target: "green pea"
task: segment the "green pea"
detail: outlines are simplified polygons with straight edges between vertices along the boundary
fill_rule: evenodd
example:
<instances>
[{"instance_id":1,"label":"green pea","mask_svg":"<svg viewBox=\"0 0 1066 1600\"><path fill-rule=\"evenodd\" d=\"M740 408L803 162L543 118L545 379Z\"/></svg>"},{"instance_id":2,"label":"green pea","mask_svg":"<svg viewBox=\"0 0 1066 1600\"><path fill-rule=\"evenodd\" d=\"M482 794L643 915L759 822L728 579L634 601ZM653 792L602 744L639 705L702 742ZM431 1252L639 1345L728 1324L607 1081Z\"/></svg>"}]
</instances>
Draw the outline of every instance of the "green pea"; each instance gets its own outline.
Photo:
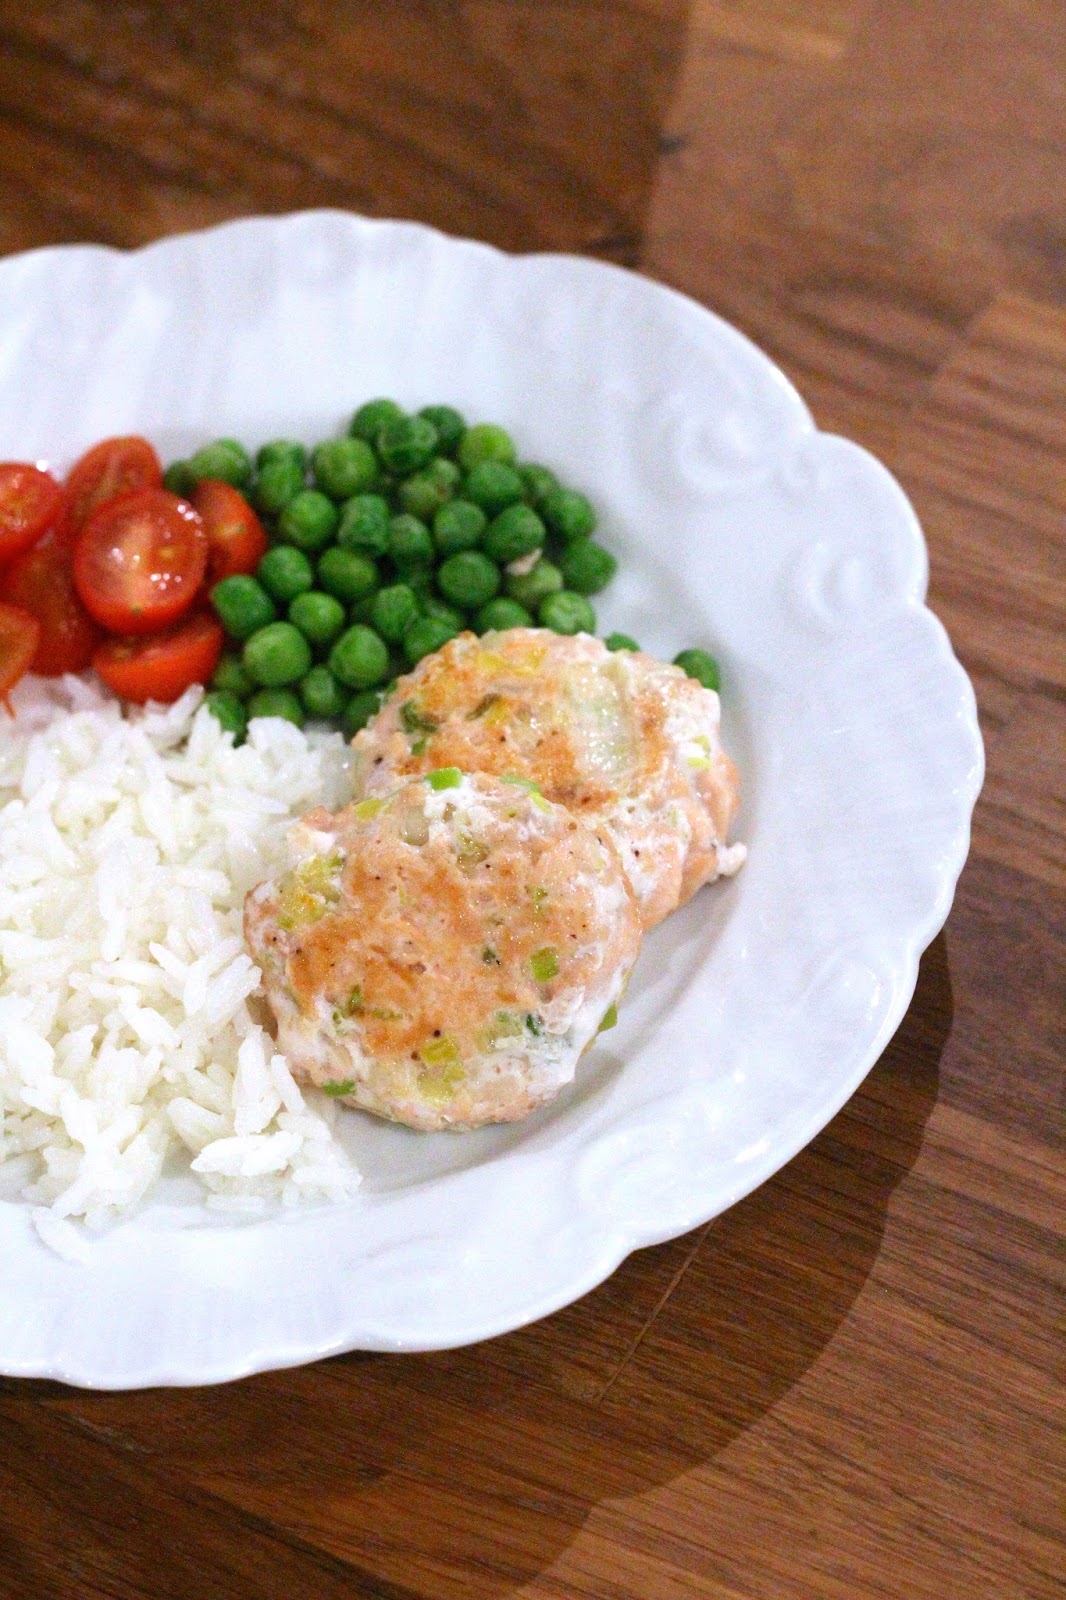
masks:
<instances>
[{"instance_id":1,"label":"green pea","mask_svg":"<svg viewBox=\"0 0 1066 1600\"><path fill-rule=\"evenodd\" d=\"M286 605L300 594L310 590L314 584L314 572L310 562L304 552L290 545L277 545L267 551L261 559L256 572L257 580L277 602Z\"/></svg>"},{"instance_id":2,"label":"green pea","mask_svg":"<svg viewBox=\"0 0 1066 1600\"><path fill-rule=\"evenodd\" d=\"M399 476L408 476L426 466L437 452L438 436L435 426L425 417L401 417L383 425L376 436L376 448L382 463L388 471Z\"/></svg>"},{"instance_id":3,"label":"green pea","mask_svg":"<svg viewBox=\"0 0 1066 1600\"><path fill-rule=\"evenodd\" d=\"M353 603L349 609L349 622L370 626L373 626L373 608L376 595L368 595Z\"/></svg>"},{"instance_id":4,"label":"green pea","mask_svg":"<svg viewBox=\"0 0 1066 1600\"><path fill-rule=\"evenodd\" d=\"M261 471L269 464L283 460L293 462L303 473L306 469L306 450L302 443L286 438L280 438L263 444L258 451L256 457L257 468Z\"/></svg>"},{"instance_id":5,"label":"green pea","mask_svg":"<svg viewBox=\"0 0 1066 1600\"><path fill-rule=\"evenodd\" d=\"M437 550L445 557L477 546L487 526L487 517L481 507L467 500L456 498L443 505L437 512L433 521L433 534Z\"/></svg>"},{"instance_id":6,"label":"green pea","mask_svg":"<svg viewBox=\"0 0 1066 1600\"><path fill-rule=\"evenodd\" d=\"M508 507L495 517L482 541L482 547L486 555L503 565L523 557L542 547L547 536L544 521L529 507L520 503Z\"/></svg>"},{"instance_id":7,"label":"green pea","mask_svg":"<svg viewBox=\"0 0 1066 1600\"><path fill-rule=\"evenodd\" d=\"M583 595L565 589L545 597L538 609L538 619L543 626L563 635L574 635L581 632L594 633L596 624L595 613L590 601Z\"/></svg>"},{"instance_id":8,"label":"green pea","mask_svg":"<svg viewBox=\"0 0 1066 1600\"><path fill-rule=\"evenodd\" d=\"M391 512L387 500L379 494L367 494L355 495L342 506L336 538L339 545L375 557L385 554L388 544Z\"/></svg>"},{"instance_id":9,"label":"green pea","mask_svg":"<svg viewBox=\"0 0 1066 1600\"><path fill-rule=\"evenodd\" d=\"M226 438L217 440L205 446L188 459L187 467L195 482L205 479L219 479L241 489L249 482L252 471L251 460L243 446L235 440Z\"/></svg>"},{"instance_id":10,"label":"green pea","mask_svg":"<svg viewBox=\"0 0 1066 1600\"><path fill-rule=\"evenodd\" d=\"M339 522L339 513L332 501L319 490L305 489L295 496L281 513L278 526L282 539L298 548L312 553L321 550L332 541Z\"/></svg>"},{"instance_id":11,"label":"green pea","mask_svg":"<svg viewBox=\"0 0 1066 1600\"><path fill-rule=\"evenodd\" d=\"M516 470L503 461L486 460L478 463L468 472L463 482L462 493L464 498L477 504L489 515L494 515L522 499L524 487L522 480Z\"/></svg>"},{"instance_id":12,"label":"green pea","mask_svg":"<svg viewBox=\"0 0 1066 1600\"><path fill-rule=\"evenodd\" d=\"M163 475L163 486L171 493L183 498L188 498L194 490L197 480L186 460L176 460L167 467Z\"/></svg>"},{"instance_id":13,"label":"green pea","mask_svg":"<svg viewBox=\"0 0 1066 1600\"><path fill-rule=\"evenodd\" d=\"M542 557L529 572L520 574L507 574L504 585L507 596L534 613L543 599L563 588L563 578L559 567Z\"/></svg>"},{"instance_id":14,"label":"green pea","mask_svg":"<svg viewBox=\"0 0 1066 1600\"><path fill-rule=\"evenodd\" d=\"M324 663L312 667L299 683L298 692L308 714L314 718L329 719L339 717L344 711L347 701L347 694Z\"/></svg>"},{"instance_id":15,"label":"green pea","mask_svg":"<svg viewBox=\"0 0 1066 1600\"><path fill-rule=\"evenodd\" d=\"M452 497L459 482L461 474L455 462L437 456L426 468L403 481L399 488L399 499L404 510L428 522L432 520L439 509Z\"/></svg>"},{"instance_id":16,"label":"green pea","mask_svg":"<svg viewBox=\"0 0 1066 1600\"><path fill-rule=\"evenodd\" d=\"M470 550L451 555L440 567L437 574L437 584L446 599L465 609L477 609L493 598L500 590L501 576L498 566L480 551Z\"/></svg>"},{"instance_id":17,"label":"green pea","mask_svg":"<svg viewBox=\"0 0 1066 1600\"><path fill-rule=\"evenodd\" d=\"M291 457L279 457L263 463L254 487L253 498L258 509L268 515L279 515L305 487L304 469L301 464Z\"/></svg>"},{"instance_id":18,"label":"green pea","mask_svg":"<svg viewBox=\"0 0 1066 1600\"><path fill-rule=\"evenodd\" d=\"M235 745L243 740L247 725L247 716L241 700L235 693L224 689L215 689L206 695L204 703L223 729L233 734Z\"/></svg>"},{"instance_id":19,"label":"green pea","mask_svg":"<svg viewBox=\"0 0 1066 1600\"><path fill-rule=\"evenodd\" d=\"M699 648L690 648L682 651L674 658L674 664L680 667L688 676L697 680L706 688L717 692L720 688L720 673L717 661L707 652Z\"/></svg>"},{"instance_id":20,"label":"green pea","mask_svg":"<svg viewBox=\"0 0 1066 1600\"><path fill-rule=\"evenodd\" d=\"M433 539L429 529L424 522L408 513L403 513L393 517L389 523L388 554L401 572L414 568L431 566L434 555Z\"/></svg>"},{"instance_id":21,"label":"green pea","mask_svg":"<svg viewBox=\"0 0 1066 1600\"><path fill-rule=\"evenodd\" d=\"M640 644L630 636L621 632L612 632L603 640L606 646L611 652L621 650L640 651Z\"/></svg>"},{"instance_id":22,"label":"green pea","mask_svg":"<svg viewBox=\"0 0 1066 1600\"><path fill-rule=\"evenodd\" d=\"M330 671L343 685L353 689L367 689L385 680L389 665L389 652L381 637L369 627L357 624L348 628L334 644L328 659Z\"/></svg>"},{"instance_id":23,"label":"green pea","mask_svg":"<svg viewBox=\"0 0 1066 1600\"><path fill-rule=\"evenodd\" d=\"M409 665L414 666L421 659L439 649L460 631L439 618L428 616L419 616L412 621L405 632L403 642L404 653Z\"/></svg>"},{"instance_id":24,"label":"green pea","mask_svg":"<svg viewBox=\"0 0 1066 1600\"><path fill-rule=\"evenodd\" d=\"M430 405L420 409L419 416L429 420L437 430L440 450L446 455L454 454L460 443L466 430L465 420L458 411L448 405Z\"/></svg>"},{"instance_id":25,"label":"green pea","mask_svg":"<svg viewBox=\"0 0 1066 1600\"><path fill-rule=\"evenodd\" d=\"M503 631L518 627L530 627L534 625L534 619L528 610L514 599L503 597L499 597L491 600L478 611L474 620L475 630L478 634L493 631Z\"/></svg>"},{"instance_id":26,"label":"green pea","mask_svg":"<svg viewBox=\"0 0 1066 1600\"><path fill-rule=\"evenodd\" d=\"M369 618L373 626L382 638L393 644L400 643L407 627L420 611L418 599L413 589L408 584L398 583L379 590L373 598Z\"/></svg>"},{"instance_id":27,"label":"green pea","mask_svg":"<svg viewBox=\"0 0 1066 1600\"><path fill-rule=\"evenodd\" d=\"M211 688L231 695L241 700L245 699L253 690L255 685L238 656L227 651L222 656L211 679Z\"/></svg>"},{"instance_id":28,"label":"green pea","mask_svg":"<svg viewBox=\"0 0 1066 1600\"><path fill-rule=\"evenodd\" d=\"M448 497L447 490L442 494L426 473L419 473L405 480L399 485L397 496L403 511L429 523L441 505Z\"/></svg>"},{"instance_id":29,"label":"green pea","mask_svg":"<svg viewBox=\"0 0 1066 1600\"><path fill-rule=\"evenodd\" d=\"M360 552L339 546L332 546L323 553L318 562L317 569L318 587L347 605L374 593L380 582L378 569L374 561Z\"/></svg>"},{"instance_id":30,"label":"green pea","mask_svg":"<svg viewBox=\"0 0 1066 1600\"><path fill-rule=\"evenodd\" d=\"M465 626L465 619L461 610L429 592L420 598L421 614L426 617L443 622L457 632L461 631Z\"/></svg>"},{"instance_id":31,"label":"green pea","mask_svg":"<svg viewBox=\"0 0 1066 1600\"><path fill-rule=\"evenodd\" d=\"M359 692L349 700L344 711L341 725L344 736L350 739L370 721L380 708L385 692L376 688Z\"/></svg>"},{"instance_id":32,"label":"green pea","mask_svg":"<svg viewBox=\"0 0 1066 1600\"><path fill-rule=\"evenodd\" d=\"M513 464L516 458L515 446L510 436L502 427L488 423L475 425L467 429L458 448L458 456L461 463L466 469L472 469L479 463L488 461Z\"/></svg>"},{"instance_id":33,"label":"green pea","mask_svg":"<svg viewBox=\"0 0 1066 1600\"><path fill-rule=\"evenodd\" d=\"M576 538L587 537L594 531L596 524L596 513L588 498L578 492L560 487L550 492L544 499L540 508L548 527L566 543Z\"/></svg>"},{"instance_id":34,"label":"green pea","mask_svg":"<svg viewBox=\"0 0 1066 1600\"><path fill-rule=\"evenodd\" d=\"M382 427L389 423L404 419L405 413L398 403L391 399L380 398L368 402L359 407L353 417L349 426L349 434L360 438L373 445Z\"/></svg>"},{"instance_id":35,"label":"green pea","mask_svg":"<svg viewBox=\"0 0 1066 1600\"><path fill-rule=\"evenodd\" d=\"M265 688L256 692L250 699L247 706L248 719L263 717L274 717L283 718L299 727L304 725L305 718L304 709L297 695L287 688Z\"/></svg>"},{"instance_id":36,"label":"green pea","mask_svg":"<svg viewBox=\"0 0 1066 1600\"><path fill-rule=\"evenodd\" d=\"M538 464L528 463L519 465L517 469L523 481L526 499L539 511L544 501L559 485L556 475L548 469Z\"/></svg>"},{"instance_id":37,"label":"green pea","mask_svg":"<svg viewBox=\"0 0 1066 1600\"><path fill-rule=\"evenodd\" d=\"M227 633L234 639L240 641L246 640L258 630L273 622L277 615L276 609L268 593L253 577L246 575L234 575L220 581L210 590L210 599Z\"/></svg>"},{"instance_id":38,"label":"green pea","mask_svg":"<svg viewBox=\"0 0 1066 1600\"><path fill-rule=\"evenodd\" d=\"M343 631L347 620L345 608L337 598L321 591L312 590L300 595L293 600L288 609L288 620L298 628L311 645L321 648L329 646Z\"/></svg>"},{"instance_id":39,"label":"green pea","mask_svg":"<svg viewBox=\"0 0 1066 1600\"><path fill-rule=\"evenodd\" d=\"M372 488L378 478L378 465L373 451L367 442L357 436L325 440L315 448L312 457L312 466L316 487L335 501L342 501Z\"/></svg>"},{"instance_id":40,"label":"green pea","mask_svg":"<svg viewBox=\"0 0 1066 1600\"><path fill-rule=\"evenodd\" d=\"M311 647L301 631L289 621L278 621L261 628L246 641L242 654L243 664L255 682L265 688L279 688L296 682L304 676L312 665Z\"/></svg>"},{"instance_id":41,"label":"green pea","mask_svg":"<svg viewBox=\"0 0 1066 1600\"><path fill-rule=\"evenodd\" d=\"M587 595L595 594L604 588L617 571L617 560L609 551L589 538L581 537L573 540L568 544L561 555L559 564L567 588L576 592Z\"/></svg>"}]
</instances>

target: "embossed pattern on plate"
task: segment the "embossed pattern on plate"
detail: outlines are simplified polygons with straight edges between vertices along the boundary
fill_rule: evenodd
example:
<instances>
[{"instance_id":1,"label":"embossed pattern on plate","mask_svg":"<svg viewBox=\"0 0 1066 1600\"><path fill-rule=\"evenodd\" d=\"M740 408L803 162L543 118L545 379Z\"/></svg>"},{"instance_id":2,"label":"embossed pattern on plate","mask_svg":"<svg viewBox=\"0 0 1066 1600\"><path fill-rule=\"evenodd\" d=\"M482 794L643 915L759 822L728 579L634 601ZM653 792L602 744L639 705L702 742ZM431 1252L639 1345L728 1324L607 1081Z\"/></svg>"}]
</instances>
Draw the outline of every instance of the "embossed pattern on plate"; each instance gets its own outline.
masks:
<instances>
[{"instance_id":1,"label":"embossed pattern on plate","mask_svg":"<svg viewBox=\"0 0 1066 1600\"><path fill-rule=\"evenodd\" d=\"M761 1182L816 1134L859 1083L897 1026L913 989L919 954L947 916L983 768L972 691L925 599L926 559L919 528L898 485L859 447L819 433L782 373L735 330L679 295L625 271L570 257L512 257L411 224L370 222L335 211L239 222L125 254L88 246L42 251L0 262L2 453L67 463L96 436L141 430L174 455L222 432L256 442L285 431L310 439L341 427L355 403L382 392L413 406L442 399L513 428L525 456L555 467L602 506L604 535L625 563L600 616L667 658L687 643L711 644L723 660L724 727L746 791L739 831L752 855L737 880L705 891L649 937L618 1026L592 1053L562 1098L521 1125L461 1137L419 1136L352 1114L344 1136L366 1179L356 1202L240 1225L192 1213L181 1185L95 1243L86 1264L62 1261L40 1246L18 1201L0 1201L0 1369L104 1387L218 1381L351 1348L411 1350L472 1342L563 1306L602 1280L631 1249L672 1236L716 1214Z\"/></svg>"}]
</instances>

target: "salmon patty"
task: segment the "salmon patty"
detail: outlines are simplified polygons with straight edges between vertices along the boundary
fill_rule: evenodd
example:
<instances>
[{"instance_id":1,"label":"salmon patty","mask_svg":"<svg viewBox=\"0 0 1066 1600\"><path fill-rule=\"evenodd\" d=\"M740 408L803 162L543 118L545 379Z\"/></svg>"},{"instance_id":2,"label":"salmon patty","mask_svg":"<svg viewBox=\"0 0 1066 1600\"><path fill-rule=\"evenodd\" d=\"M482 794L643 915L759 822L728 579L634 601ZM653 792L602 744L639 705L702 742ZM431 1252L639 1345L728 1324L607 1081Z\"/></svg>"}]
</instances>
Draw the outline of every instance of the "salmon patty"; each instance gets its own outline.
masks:
<instances>
[{"instance_id":1,"label":"salmon patty","mask_svg":"<svg viewBox=\"0 0 1066 1600\"><path fill-rule=\"evenodd\" d=\"M640 947L641 923L632 890L607 830L586 824L518 777L508 781L449 768L353 803L335 816L324 809L310 813L290 830L290 865L282 877L254 888L245 904L245 932L278 1024L278 1040L295 1074L347 1102L420 1130L464 1129L522 1118L572 1080L579 1057L612 1015Z\"/></svg>"},{"instance_id":2,"label":"salmon patty","mask_svg":"<svg viewBox=\"0 0 1066 1600\"><path fill-rule=\"evenodd\" d=\"M357 792L371 796L389 792L400 780L446 765L498 775L512 774L535 782L547 798L613 840L635 894L645 929L654 926L708 881L737 871L747 852L726 842L740 800L736 770L719 741L720 698L680 670L639 652L611 651L591 635L561 636L548 630L519 628L478 637L464 632L402 677L376 716L354 739Z\"/></svg>"}]
</instances>

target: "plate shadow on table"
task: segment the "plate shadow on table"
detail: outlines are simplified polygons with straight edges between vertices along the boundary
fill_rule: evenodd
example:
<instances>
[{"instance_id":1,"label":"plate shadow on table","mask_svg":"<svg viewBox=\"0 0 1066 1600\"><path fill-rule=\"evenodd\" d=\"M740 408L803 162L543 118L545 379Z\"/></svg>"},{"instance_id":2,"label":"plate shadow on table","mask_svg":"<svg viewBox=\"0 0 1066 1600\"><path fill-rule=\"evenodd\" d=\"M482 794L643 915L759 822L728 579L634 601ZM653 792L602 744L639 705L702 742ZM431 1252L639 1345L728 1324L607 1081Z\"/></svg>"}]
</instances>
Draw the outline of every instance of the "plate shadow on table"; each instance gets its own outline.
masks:
<instances>
[{"instance_id":1,"label":"plate shadow on table","mask_svg":"<svg viewBox=\"0 0 1066 1600\"><path fill-rule=\"evenodd\" d=\"M146 1573L146 1595L179 1595L186 1577L159 1573L153 1558L161 1538L181 1540L190 1562L224 1563L234 1576L256 1570L265 1542L287 1573L288 1593L398 1600L496 1600L557 1562L598 1505L649 1492L706 1464L770 1411L819 1358L849 1313L877 1258L892 1192L913 1166L937 1095L939 1062L952 1025L952 991L942 934L922 959L915 996L898 1033L855 1096L813 1143L761 1188L697 1233L631 1256L607 1283L562 1312L524 1330L468 1349L414 1357L359 1354L212 1389L93 1395L45 1383L0 1384L0 1417L17 1432L35 1428L34 1455L54 1492L56 1474L71 1478L60 1531L71 1552L99 1549L99 1527L121 1523L126 1562ZM29 1535L0 1512L0 1542ZM130 1495L143 1503L131 1517Z\"/></svg>"}]
</instances>

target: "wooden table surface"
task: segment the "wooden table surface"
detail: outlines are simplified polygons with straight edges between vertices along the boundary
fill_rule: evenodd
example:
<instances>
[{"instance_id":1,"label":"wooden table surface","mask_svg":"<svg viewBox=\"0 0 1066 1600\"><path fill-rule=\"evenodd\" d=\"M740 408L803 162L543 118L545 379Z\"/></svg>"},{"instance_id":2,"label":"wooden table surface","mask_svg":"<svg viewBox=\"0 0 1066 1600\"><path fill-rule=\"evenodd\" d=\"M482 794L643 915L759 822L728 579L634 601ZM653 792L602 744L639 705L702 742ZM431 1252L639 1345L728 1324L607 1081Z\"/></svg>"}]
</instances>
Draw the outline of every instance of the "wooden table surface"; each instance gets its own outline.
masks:
<instances>
[{"instance_id":1,"label":"wooden table surface","mask_svg":"<svg viewBox=\"0 0 1066 1600\"><path fill-rule=\"evenodd\" d=\"M216 1389L105 1395L31 1382L0 1382L0 1594L6 1599L129 1597L619 1600L898 1600L1031 1600L1066 1593L1061 1309L1064 819L1066 728L1066 17L1060 0L193 0L0 0L0 252L81 239L128 245L235 216L326 204L422 220L519 249L556 247L625 263L682 289L739 324L791 374L824 425L880 453L915 500L932 551L931 597L977 687L989 763L970 856L947 927L926 953L908 1017L861 1090L815 1142L752 1197L691 1235L633 1256L603 1287L549 1320L477 1348L420 1358L353 1355Z\"/></svg>"}]
</instances>

